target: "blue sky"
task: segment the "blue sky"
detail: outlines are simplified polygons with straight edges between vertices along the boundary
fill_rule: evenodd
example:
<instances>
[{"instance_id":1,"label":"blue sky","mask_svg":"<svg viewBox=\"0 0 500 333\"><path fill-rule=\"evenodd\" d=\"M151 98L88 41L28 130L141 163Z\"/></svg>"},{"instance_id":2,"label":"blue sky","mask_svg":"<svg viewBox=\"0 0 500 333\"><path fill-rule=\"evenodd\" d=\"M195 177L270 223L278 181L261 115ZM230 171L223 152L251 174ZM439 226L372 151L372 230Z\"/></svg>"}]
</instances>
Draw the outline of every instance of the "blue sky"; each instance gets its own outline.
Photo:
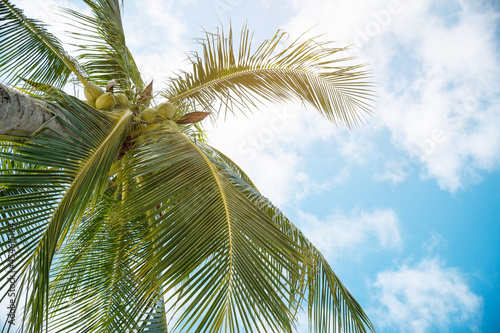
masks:
<instances>
[{"instance_id":1,"label":"blue sky","mask_svg":"<svg viewBox=\"0 0 500 333\"><path fill-rule=\"evenodd\" d=\"M185 53L196 48L191 39L202 36L202 27L209 31L231 20L236 31L246 22L255 32L255 45L272 36L278 28L288 31L292 40L312 27L309 36L324 34L322 39L335 40L339 46L355 44L349 54L371 65L378 97L371 116L357 129L335 128L312 109L296 104L262 107L245 117L220 119L217 126L208 128L211 142L241 165L253 179L261 191L280 207L326 255L334 269L368 313L379 332L494 332L500 329L500 276L500 109L499 5L496 1L310 0L202 1L137 0L125 2L125 27L129 45L145 77L155 79L156 88L177 69L186 68ZM50 5L68 5L82 9L80 2L19 0L15 2L31 16L50 22L55 33L63 30L50 9ZM306 332L305 315L298 332Z\"/></svg>"}]
</instances>

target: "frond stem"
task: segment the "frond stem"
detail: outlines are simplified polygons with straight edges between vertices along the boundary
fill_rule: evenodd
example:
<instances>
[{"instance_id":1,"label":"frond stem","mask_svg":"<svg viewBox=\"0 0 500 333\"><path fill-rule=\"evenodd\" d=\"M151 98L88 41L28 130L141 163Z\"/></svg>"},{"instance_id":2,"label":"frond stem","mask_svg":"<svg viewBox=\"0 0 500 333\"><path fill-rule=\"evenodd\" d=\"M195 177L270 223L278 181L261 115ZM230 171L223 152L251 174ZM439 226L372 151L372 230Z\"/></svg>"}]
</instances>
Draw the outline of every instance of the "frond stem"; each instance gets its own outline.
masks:
<instances>
[{"instance_id":1,"label":"frond stem","mask_svg":"<svg viewBox=\"0 0 500 333\"><path fill-rule=\"evenodd\" d=\"M241 76L270 72L272 71L276 72L276 71L295 74L304 74L308 76L313 75L313 73L298 69L294 68L281 68L267 67L269 68L264 68L244 70L236 73L230 74L221 78L216 79L202 84L170 99L168 101L174 103L187 97L207 87L218 84L218 83L230 81L232 79ZM328 81L320 77L314 77L320 79L328 83Z\"/></svg>"}]
</instances>

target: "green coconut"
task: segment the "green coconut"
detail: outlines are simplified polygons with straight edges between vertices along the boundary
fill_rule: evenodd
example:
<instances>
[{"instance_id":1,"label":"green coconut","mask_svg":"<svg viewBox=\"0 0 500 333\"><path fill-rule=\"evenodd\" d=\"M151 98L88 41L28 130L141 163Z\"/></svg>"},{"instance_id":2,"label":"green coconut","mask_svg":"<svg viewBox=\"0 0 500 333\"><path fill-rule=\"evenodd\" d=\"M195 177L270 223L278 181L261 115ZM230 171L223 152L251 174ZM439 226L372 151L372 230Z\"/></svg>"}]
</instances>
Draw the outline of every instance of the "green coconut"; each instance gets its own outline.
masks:
<instances>
[{"instance_id":1,"label":"green coconut","mask_svg":"<svg viewBox=\"0 0 500 333\"><path fill-rule=\"evenodd\" d=\"M116 102L115 98L111 92L107 92L109 93L105 93L98 97L95 103L97 109L111 109L115 108L116 104Z\"/></svg>"},{"instance_id":2,"label":"green coconut","mask_svg":"<svg viewBox=\"0 0 500 333\"><path fill-rule=\"evenodd\" d=\"M142 119L147 122L152 122L154 119L155 115L157 115L157 110L153 108L146 108L146 109L142 111L141 116Z\"/></svg>"},{"instance_id":3,"label":"green coconut","mask_svg":"<svg viewBox=\"0 0 500 333\"><path fill-rule=\"evenodd\" d=\"M170 127L176 130L178 130L178 125L175 121L171 120L167 120L165 123Z\"/></svg>"},{"instance_id":4,"label":"green coconut","mask_svg":"<svg viewBox=\"0 0 500 333\"><path fill-rule=\"evenodd\" d=\"M91 83L84 87L84 93L87 100L91 102L95 102L100 96L104 94L104 90L96 84Z\"/></svg>"},{"instance_id":5,"label":"green coconut","mask_svg":"<svg viewBox=\"0 0 500 333\"><path fill-rule=\"evenodd\" d=\"M116 100L117 106L119 108L125 108L129 106L130 102L126 95L122 93L115 93L114 96Z\"/></svg>"},{"instance_id":6,"label":"green coconut","mask_svg":"<svg viewBox=\"0 0 500 333\"><path fill-rule=\"evenodd\" d=\"M173 103L169 102L165 102L158 105L157 110L158 114L168 119L172 119L175 113L175 107Z\"/></svg>"}]
</instances>

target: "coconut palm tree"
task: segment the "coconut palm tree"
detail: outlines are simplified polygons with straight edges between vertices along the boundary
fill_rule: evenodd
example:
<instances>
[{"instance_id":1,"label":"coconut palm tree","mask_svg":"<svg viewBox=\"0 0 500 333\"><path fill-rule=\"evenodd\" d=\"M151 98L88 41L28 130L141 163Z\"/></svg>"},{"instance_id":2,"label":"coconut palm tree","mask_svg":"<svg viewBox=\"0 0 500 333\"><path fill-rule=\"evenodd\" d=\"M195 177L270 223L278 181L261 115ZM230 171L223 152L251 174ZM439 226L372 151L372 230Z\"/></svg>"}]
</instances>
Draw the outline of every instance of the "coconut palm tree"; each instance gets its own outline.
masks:
<instances>
[{"instance_id":1,"label":"coconut palm tree","mask_svg":"<svg viewBox=\"0 0 500 333\"><path fill-rule=\"evenodd\" d=\"M173 76L165 90L158 92L143 78L125 42L121 14L123 3L118 0L84 0L92 12L88 15L64 7L61 14L71 19L76 50L69 56L59 39L46 30L44 22L28 18L10 0L0 0L0 79L23 93L1 86L3 119L0 152L0 234L2 301L15 303L16 327L8 317L3 331L59 332L293 332L300 312L307 311L311 332L374 332L372 323L315 246L259 190L239 166L207 142L200 120L209 115L212 120L228 112L242 112L260 103L299 100L312 106L334 124L351 126L357 124L369 108L370 91L366 72L339 56L345 49L332 47L330 43L300 38L283 47L287 35L280 31L256 48L251 47L251 33L244 27L237 43L231 30L208 33L200 42L202 52L188 55L193 70ZM88 101L82 101L67 92L86 88ZM16 127L6 124L17 113ZM12 290L9 279L14 276L16 284ZM107 89L102 96L96 85ZM108 100L99 103L98 95ZM160 113L160 104L168 111Z\"/></svg>"}]
</instances>

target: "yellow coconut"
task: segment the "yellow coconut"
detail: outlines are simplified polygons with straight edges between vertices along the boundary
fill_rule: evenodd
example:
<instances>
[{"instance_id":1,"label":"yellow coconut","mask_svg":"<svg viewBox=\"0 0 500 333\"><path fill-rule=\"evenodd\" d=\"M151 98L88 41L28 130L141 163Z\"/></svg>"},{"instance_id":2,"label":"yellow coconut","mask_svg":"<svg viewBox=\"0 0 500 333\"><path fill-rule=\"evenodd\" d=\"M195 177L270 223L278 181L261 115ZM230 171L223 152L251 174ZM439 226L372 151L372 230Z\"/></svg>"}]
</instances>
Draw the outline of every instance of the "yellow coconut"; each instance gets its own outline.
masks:
<instances>
[{"instance_id":1,"label":"yellow coconut","mask_svg":"<svg viewBox=\"0 0 500 333\"><path fill-rule=\"evenodd\" d=\"M153 108L146 108L146 109L142 111L141 116L142 119L147 122L151 122L153 121L156 114L157 114L157 110Z\"/></svg>"},{"instance_id":2,"label":"yellow coconut","mask_svg":"<svg viewBox=\"0 0 500 333\"><path fill-rule=\"evenodd\" d=\"M109 93L104 93L103 95L99 96L95 102L96 108L99 109L111 109L115 108L116 104L116 100L111 92L107 92Z\"/></svg>"},{"instance_id":3,"label":"yellow coconut","mask_svg":"<svg viewBox=\"0 0 500 333\"><path fill-rule=\"evenodd\" d=\"M173 103L167 102L165 102L158 105L157 110L158 114L159 114L168 119L172 119L175 113L175 107Z\"/></svg>"},{"instance_id":4,"label":"yellow coconut","mask_svg":"<svg viewBox=\"0 0 500 333\"><path fill-rule=\"evenodd\" d=\"M119 108L125 108L129 106L130 102L126 95L122 93L115 93L114 96L116 100L117 106Z\"/></svg>"},{"instance_id":5,"label":"yellow coconut","mask_svg":"<svg viewBox=\"0 0 500 333\"><path fill-rule=\"evenodd\" d=\"M97 100L100 96L104 94L104 90L96 84L91 83L84 87L84 93L87 100L93 102Z\"/></svg>"},{"instance_id":6,"label":"yellow coconut","mask_svg":"<svg viewBox=\"0 0 500 333\"><path fill-rule=\"evenodd\" d=\"M176 130L178 130L178 125L179 124L175 123L175 121L171 120L167 120L166 123L168 126Z\"/></svg>"}]
</instances>

